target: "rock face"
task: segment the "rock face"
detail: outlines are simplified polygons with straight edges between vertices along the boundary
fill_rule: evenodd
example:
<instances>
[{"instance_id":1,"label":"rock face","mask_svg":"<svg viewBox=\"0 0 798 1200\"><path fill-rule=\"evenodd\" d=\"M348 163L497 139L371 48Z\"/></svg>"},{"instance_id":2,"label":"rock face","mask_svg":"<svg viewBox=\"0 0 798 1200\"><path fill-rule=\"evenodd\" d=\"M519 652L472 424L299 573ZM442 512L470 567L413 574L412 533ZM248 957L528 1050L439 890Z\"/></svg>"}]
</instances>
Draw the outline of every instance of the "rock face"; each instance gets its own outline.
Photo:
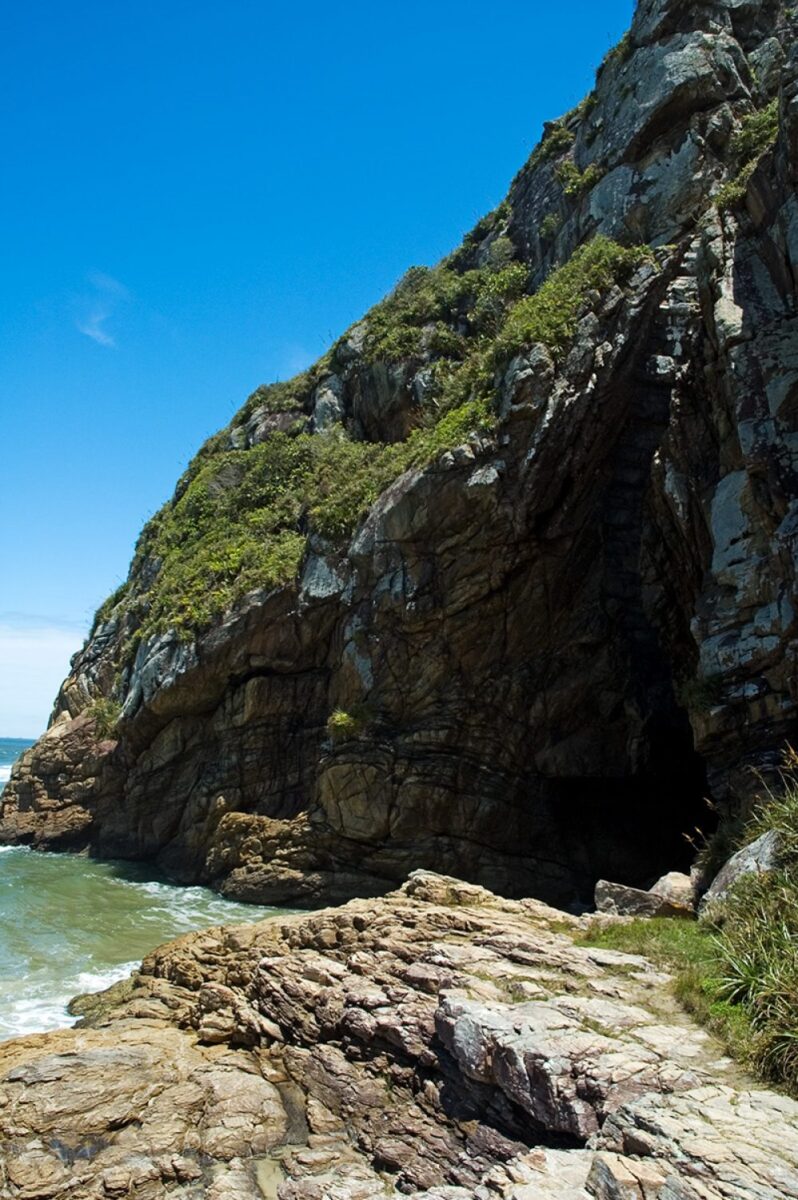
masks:
<instances>
[{"instance_id":1,"label":"rock face","mask_svg":"<svg viewBox=\"0 0 798 1200\"><path fill-rule=\"evenodd\" d=\"M590 100L554 126L512 185L507 203L447 261L453 278L508 260L529 294L595 235L654 248L648 261L615 285L583 294L566 346L533 341L494 368L490 397L496 425L406 470L385 486L346 544L310 534L293 583L248 591L211 624L180 630L145 625L169 563L141 549L123 599L104 610L61 691L49 730L21 762L1 799L0 838L41 846L156 859L178 879L207 882L238 898L297 905L385 892L417 865L449 872L514 896L532 894L564 903L588 901L600 876L645 889L664 871L689 864L683 833L705 822L704 796L729 811L751 792L750 765L767 768L796 727L798 629L794 606L798 534L798 200L798 70L794 10L778 0L640 0L629 37L607 58ZM475 310L435 312L408 351L384 338L374 350L378 317L370 313L281 404L259 392L193 469L221 454L207 501L236 484L235 454L251 454L302 427L314 437L398 444L435 403L435 379L490 328ZM121 718L107 741L99 737L96 701L103 696L121 705ZM334 737L328 722L335 711L348 715Z\"/></svg>"},{"instance_id":2,"label":"rock face","mask_svg":"<svg viewBox=\"0 0 798 1200\"><path fill-rule=\"evenodd\" d=\"M94 1002L92 1025L0 1045L0 1196L5 1200L161 1200L375 1200L408 1195L437 1200L787 1200L798 1194L798 1103L742 1081L711 1039L678 1011L662 976L644 959L583 944L587 918L571 918L536 901L500 900L478 887L418 871L398 894L314 914L192 934L154 952L131 984L117 985Z\"/></svg>"}]
</instances>

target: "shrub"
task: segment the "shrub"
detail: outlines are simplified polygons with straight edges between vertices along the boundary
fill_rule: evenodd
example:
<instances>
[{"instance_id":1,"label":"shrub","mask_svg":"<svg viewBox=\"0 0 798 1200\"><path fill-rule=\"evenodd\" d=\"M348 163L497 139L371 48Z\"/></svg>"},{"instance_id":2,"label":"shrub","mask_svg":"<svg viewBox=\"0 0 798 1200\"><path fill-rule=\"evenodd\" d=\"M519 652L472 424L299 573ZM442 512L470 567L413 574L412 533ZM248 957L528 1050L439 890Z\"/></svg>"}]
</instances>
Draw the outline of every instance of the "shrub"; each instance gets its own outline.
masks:
<instances>
[{"instance_id":1,"label":"shrub","mask_svg":"<svg viewBox=\"0 0 798 1200\"><path fill-rule=\"evenodd\" d=\"M368 314L364 353L366 362L395 362L421 356L424 351L442 346L442 329L450 329L452 339L457 336L451 326L469 320L479 328L483 319L492 324L497 307L522 295L527 271L520 263L506 263L506 255L513 249L509 239L498 239L494 245L501 247L487 266L460 272L444 263L434 268L414 267L406 274L391 294ZM453 343L453 356L462 356L462 345Z\"/></svg>"},{"instance_id":2,"label":"shrub","mask_svg":"<svg viewBox=\"0 0 798 1200\"><path fill-rule=\"evenodd\" d=\"M609 50L602 61L596 73L597 82L605 70L610 67L619 67L625 64L631 57L634 51L630 33L628 31L616 45Z\"/></svg>"},{"instance_id":3,"label":"shrub","mask_svg":"<svg viewBox=\"0 0 798 1200\"><path fill-rule=\"evenodd\" d=\"M643 261L652 259L651 252L645 247L624 248L601 235L578 249L568 262L552 273L535 294L522 298L510 311L495 346L495 356L508 360L521 349L535 342L542 342L556 355L561 353L575 332L578 318L589 293L594 290L605 291L614 284L624 282Z\"/></svg>"},{"instance_id":4,"label":"shrub","mask_svg":"<svg viewBox=\"0 0 798 1200\"><path fill-rule=\"evenodd\" d=\"M90 635L92 637L98 627L106 622L110 617L117 606L120 605L125 598L129 586L128 581L125 581L104 601L96 611L92 623Z\"/></svg>"},{"instance_id":5,"label":"shrub","mask_svg":"<svg viewBox=\"0 0 798 1200\"><path fill-rule=\"evenodd\" d=\"M779 116L778 99L774 99L766 107L743 118L740 129L734 134L730 142L730 149L733 155L745 163L762 155L777 139Z\"/></svg>"},{"instance_id":6,"label":"shrub","mask_svg":"<svg viewBox=\"0 0 798 1200\"><path fill-rule=\"evenodd\" d=\"M720 187L714 197L715 205L720 212L729 210L744 199L749 182L762 157L775 142L778 135L778 99L744 118L740 128L730 141L730 150L740 164L737 174Z\"/></svg>"},{"instance_id":7,"label":"shrub","mask_svg":"<svg viewBox=\"0 0 798 1200\"><path fill-rule=\"evenodd\" d=\"M529 168L534 168L542 163L558 157L571 147L575 139L575 135L562 120L550 123L543 137L533 152L527 164Z\"/></svg>"},{"instance_id":8,"label":"shrub","mask_svg":"<svg viewBox=\"0 0 798 1200\"><path fill-rule=\"evenodd\" d=\"M362 715L355 714L336 708L330 715L327 722L327 732L334 743L349 741L357 737L362 733L365 726L365 721Z\"/></svg>"},{"instance_id":9,"label":"shrub","mask_svg":"<svg viewBox=\"0 0 798 1200\"><path fill-rule=\"evenodd\" d=\"M583 171L580 171L572 160L568 159L559 164L556 170L557 177L561 184L566 195L570 197L576 197L588 191L598 183L605 173L603 168L597 164L592 164Z\"/></svg>"},{"instance_id":10,"label":"shrub","mask_svg":"<svg viewBox=\"0 0 798 1200\"><path fill-rule=\"evenodd\" d=\"M563 223L563 218L558 212L551 212L544 218L539 227L538 233L541 239L545 241L553 239L559 231Z\"/></svg>"},{"instance_id":11,"label":"shrub","mask_svg":"<svg viewBox=\"0 0 798 1200\"><path fill-rule=\"evenodd\" d=\"M121 713L121 707L117 702L105 697L98 697L91 702L85 710L85 714L94 721L96 737L100 740L104 740L113 736Z\"/></svg>"}]
</instances>

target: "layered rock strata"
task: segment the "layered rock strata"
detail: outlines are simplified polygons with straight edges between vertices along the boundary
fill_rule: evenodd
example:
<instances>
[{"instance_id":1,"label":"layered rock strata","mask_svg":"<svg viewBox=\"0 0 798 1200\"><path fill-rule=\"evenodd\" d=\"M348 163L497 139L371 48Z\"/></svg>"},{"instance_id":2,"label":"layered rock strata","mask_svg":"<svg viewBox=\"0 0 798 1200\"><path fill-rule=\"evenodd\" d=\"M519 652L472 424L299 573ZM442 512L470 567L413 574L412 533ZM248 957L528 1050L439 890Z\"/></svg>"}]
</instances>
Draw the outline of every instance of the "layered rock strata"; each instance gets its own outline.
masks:
<instances>
[{"instance_id":1,"label":"layered rock strata","mask_svg":"<svg viewBox=\"0 0 798 1200\"><path fill-rule=\"evenodd\" d=\"M407 1195L432 1200L785 1200L798 1194L798 1104L743 1079L711 1038L678 1012L664 977L646 959L583 945L586 923L532 901L504 901L477 887L419 871L397 894L318 913L188 935L150 955L131 982L117 986L88 1006L90 1026L0 1045L0 1195L6 1200L161 1200L366 1200Z\"/></svg>"},{"instance_id":2,"label":"layered rock strata","mask_svg":"<svg viewBox=\"0 0 798 1200\"><path fill-rule=\"evenodd\" d=\"M767 768L796 729L795 567L798 556L798 201L798 60L793 9L777 0L640 0L630 34L602 67L591 98L553 127L513 184L506 204L447 261L452 279L506 260L519 269L529 295L594 236L653 247L648 261L613 287L583 294L567 348L533 342L495 368L490 396L495 426L406 471L382 491L345 545L311 532L292 583L249 591L208 626L152 630L147 623L169 564L142 544L123 598L104 611L59 695L50 729L22 761L2 796L0 838L39 846L158 860L176 879L207 882L242 900L305 905L386 891L417 865L450 872L515 896L533 894L561 903L587 902L599 877L646 889L664 871L689 865L683 834L706 822L705 794L729 812L751 792L750 766ZM398 444L437 405L432 384L442 364L457 382L457 358L477 339L478 313L448 311L420 329L412 352L377 338L378 309L353 329L285 400L259 393L182 480L167 518L201 468L222 458L202 500L212 505L244 468L222 457L256 453L278 435ZM96 705L105 698L122 708L120 720L104 739Z\"/></svg>"}]
</instances>

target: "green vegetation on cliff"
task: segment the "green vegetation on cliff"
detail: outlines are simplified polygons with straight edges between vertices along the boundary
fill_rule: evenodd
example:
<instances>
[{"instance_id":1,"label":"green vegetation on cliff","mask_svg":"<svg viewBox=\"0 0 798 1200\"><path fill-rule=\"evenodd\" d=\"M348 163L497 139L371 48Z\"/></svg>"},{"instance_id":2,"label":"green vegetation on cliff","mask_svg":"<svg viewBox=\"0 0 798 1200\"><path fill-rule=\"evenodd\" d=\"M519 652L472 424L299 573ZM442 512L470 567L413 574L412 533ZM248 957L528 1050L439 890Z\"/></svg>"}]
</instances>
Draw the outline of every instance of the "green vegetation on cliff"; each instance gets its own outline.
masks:
<instances>
[{"instance_id":1,"label":"green vegetation on cliff","mask_svg":"<svg viewBox=\"0 0 798 1200\"><path fill-rule=\"evenodd\" d=\"M443 452L493 428L497 388L509 361L536 341L545 344L555 358L562 357L575 332L579 316L592 294L622 283L651 253L644 247L625 248L600 236L583 246L532 295L526 295L527 269L512 259L512 243L498 235L489 247L486 267L457 271L450 259L434 269L413 268L388 298L368 314L361 367L423 353L430 372L429 397L417 413L417 426L403 442L388 444L354 439L342 424L320 433L307 432L306 415L313 390L330 371L331 355L295 379L256 390L232 424L235 433L257 412L288 415L289 423L253 446L238 449L229 429L213 437L201 450L178 485L174 498L146 526L139 540L130 581L103 605L96 620L107 619L113 611L130 613L133 626L123 657L144 637L173 628L187 636L207 626L249 592L281 586L296 578L310 533L341 547L384 489L404 471L431 463Z\"/></svg>"},{"instance_id":2,"label":"green vegetation on cliff","mask_svg":"<svg viewBox=\"0 0 798 1200\"><path fill-rule=\"evenodd\" d=\"M722 186L715 195L715 204L720 211L728 210L743 200L750 180L764 154L777 141L779 120L778 98L762 109L752 113L744 119L739 130L731 139L730 150L739 164L738 174Z\"/></svg>"}]
</instances>

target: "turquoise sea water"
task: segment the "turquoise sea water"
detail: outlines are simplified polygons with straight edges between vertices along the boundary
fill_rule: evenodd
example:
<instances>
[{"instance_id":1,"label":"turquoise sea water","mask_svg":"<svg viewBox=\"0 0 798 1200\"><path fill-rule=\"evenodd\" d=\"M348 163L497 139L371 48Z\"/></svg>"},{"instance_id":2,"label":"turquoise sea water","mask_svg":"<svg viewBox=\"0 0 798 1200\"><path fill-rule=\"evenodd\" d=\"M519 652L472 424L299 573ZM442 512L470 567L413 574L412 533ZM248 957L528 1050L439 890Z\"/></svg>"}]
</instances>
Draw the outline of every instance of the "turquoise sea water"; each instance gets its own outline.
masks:
<instances>
[{"instance_id":1,"label":"turquoise sea water","mask_svg":"<svg viewBox=\"0 0 798 1200\"><path fill-rule=\"evenodd\" d=\"M23 848L0 846L0 1039L60 1027L72 1023L65 1006L76 993L99 990L126 976L148 951L180 934L216 924L260 920L279 911L227 901L204 887L173 887L137 864L99 862L77 855L40 853ZM11 764L30 742L0 738L0 786L7 780Z\"/></svg>"}]
</instances>

